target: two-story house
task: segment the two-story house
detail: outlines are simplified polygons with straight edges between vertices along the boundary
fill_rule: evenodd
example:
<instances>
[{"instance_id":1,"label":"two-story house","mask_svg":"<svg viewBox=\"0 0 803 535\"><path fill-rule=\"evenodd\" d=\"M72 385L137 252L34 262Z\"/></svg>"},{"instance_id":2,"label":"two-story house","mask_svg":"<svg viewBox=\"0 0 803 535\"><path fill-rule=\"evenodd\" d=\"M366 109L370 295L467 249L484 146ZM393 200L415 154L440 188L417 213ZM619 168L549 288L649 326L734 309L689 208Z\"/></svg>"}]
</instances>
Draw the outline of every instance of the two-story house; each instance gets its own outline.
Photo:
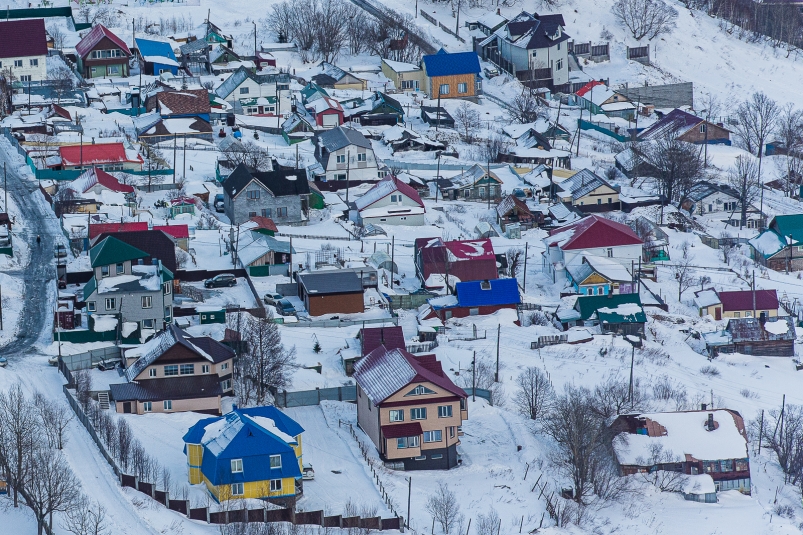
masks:
<instances>
[{"instance_id":1,"label":"two-story house","mask_svg":"<svg viewBox=\"0 0 803 535\"><path fill-rule=\"evenodd\" d=\"M374 186L355 201L355 209L352 214L352 219L364 226L368 224L382 224L419 226L425 224L425 206L418 193L414 188L393 176L389 175Z\"/></svg>"},{"instance_id":2,"label":"two-story house","mask_svg":"<svg viewBox=\"0 0 803 535\"><path fill-rule=\"evenodd\" d=\"M448 469L458 465L457 447L460 443L461 425L468 418L467 394L447 376L435 355L416 356L403 349L387 349L382 345L355 364L353 376L357 384L357 414L358 424L376 446L383 461L391 468L416 469Z\"/></svg>"},{"instance_id":3,"label":"two-story house","mask_svg":"<svg viewBox=\"0 0 803 535\"><path fill-rule=\"evenodd\" d=\"M721 144L730 145L730 131L721 123L713 123L680 109L674 109L643 131L638 134L639 140L655 140L670 134L676 136L678 140L698 144Z\"/></svg>"},{"instance_id":4,"label":"two-story house","mask_svg":"<svg viewBox=\"0 0 803 535\"><path fill-rule=\"evenodd\" d=\"M501 198L503 182L488 166L482 166L479 164L475 164L463 172L450 178L449 183L439 187L443 198L452 200L465 199L497 199Z\"/></svg>"},{"instance_id":5,"label":"two-story house","mask_svg":"<svg viewBox=\"0 0 803 535\"><path fill-rule=\"evenodd\" d=\"M316 134L314 139L316 163L310 169L311 173L317 181L327 182L332 181L348 181L354 184L365 182L375 182L385 177L385 172L379 169L379 164L372 148L371 142L361 133L351 128L338 127Z\"/></svg>"},{"instance_id":6,"label":"two-story house","mask_svg":"<svg viewBox=\"0 0 803 535\"><path fill-rule=\"evenodd\" d=\"M803 224L803 214L775 215L770 221L767 229L763 231L756 237L749 240L752 250L754 260L764 266L777 271L798 271L803 269Z\"/></svg>"},{"instance_id":7,"label":"two-story house","mask_svg":"<svg viewBox=\"0 0 803 535\"><path fill-rule=\"evenodd\" d=\"M306 221L309 204L310 188L303 170L285 169L262 172L251 172L246 165L241 162L223 183L224 195L224 210L232 224L238 225L258 216L269 218L278 224L299 223Z\"/></svg>"},{"instance_id":8,"label":"two-story house","mask_svg":"<svg viewBox=\"0 0 803 535\"><path fill-rule=\"evenodd\" d=\"M231 348L209 337L193 337L171 323L165 330L143 345L127 350L124 355L126 383L110 385L111 399L115 402L117 413L145 414L152 412L179 412L190 411L217 414L221 413L220 398L224 395L232 393L232 372L235 353Z\"/></svg>"},{"instance_id":9,"label":"two-story house","mask_svg":"<svg viewBox=\"0 0 803 535\"><path fill-rule=\"evenodd\" d=\"M606 212L621 209L619 189L611 185L604 179L589 169L582 169L570 177L557 184L555 194L558 201L562 202L567 206L583 212Z\"/></svg>"},{"instance_id":10,"label":"two-story house","mask_svg":"<svg viewBox=\"0 0 803 535\"><path fill-rule=\"evenodd\" d=\"M717 217L721 217L724 222L733 226L741 226L741 204L739 191L725 184L719 184L707 181L703 181L693 186L681 204L682 208L693 214L700 215L713 214ZM767 219L753 204L748 204L746 212L746 218L745 227L750 228L764 228Z\"/></svg>"},{"instance_id":11,"label":"two-story house","mask_svg":"<svg viewBox=\"0 0 803 535\"><path fill-rule=\"evenodd\" d=\"M78 67L84 78L129 77L129 60L133 55L125 42L101 24L97 24L77 43L75 47L78 58Z\"/></svg>"},{"instance_id":12,"label":"two-story house","mask_svg":"<svg viewBox=\"0 0 803 535\"><path fill-rule=\"evenodd\" d=\"M47 79L46 57L48 53L47 36L43 19L26 19L0 22L0 72L8 69L19 82L40 81Z\"/></svg>"},{"instance_id":13,"label":"two-story house","mask_svg":"<svg viewBox=\"0 0 803 535\"><path fill-rule=\"evenodd\" d=\"M747 318L756 317L773 318L778 316L778 310L780 306L776 289L769 290L763 289L753 291L749 290L720 291L710 288L695 292L695 297L694 301L701 317L711 314L717 321L726 318Z\"/></svg>"},{"instance_id":14,"label":"two-story house","mask_svg":"<svg viewBox=\"0 0 803 535\"><path fill-rule=\"evenodd\" d=\"M88 315L111 315L120 318L123 333L139 330L141 339L147 338L154 333L161 330L173 320L173 294L172 289L173 273L157 260L151 264L144 261L149 255L141 250L110 236L95 244L90 251L90 259L93 275L83 289L83 298Z\"/></svg>"},{"instance_id":15,"label":"two-story house","mask_svg":"<svg viewBox=\"0 0 803 535\"><path fill-rule=\"evenodd\" d=\"M216 88L215 93L218 97L238 108L242 107L242 113L248 115L280 115L291 111L291 93L289 89L290 78L288 73L256 74L241 66Z\"/></svg>"},{"instance_id":16,"label":"two-story house","mask_svg":"<svg viewBox=\"0 0 803 535\"><path fill-rule=\"evenodd\" d=\"M473 98L482 94L482 83L480 75L480 67L479 58L475 52L448 53L441 48L437 54L422 56L423 75L426 83L425 91L430 99Z\"/></svg>"},{"instance_id":17,"label":"two-story house","mask_svg":"<svg viewBox=\"0 0 803 535\"><path fill-rule=\"evenodd\" d=\"M562 14L541 15L524 11L510 20L478 44L485 60L491 61L507 71L513 73L521 80L542 81L555 86L565 84L569 82L568 43L570 36L564 32L565 24Z\"/></svg>"}]
</instances>

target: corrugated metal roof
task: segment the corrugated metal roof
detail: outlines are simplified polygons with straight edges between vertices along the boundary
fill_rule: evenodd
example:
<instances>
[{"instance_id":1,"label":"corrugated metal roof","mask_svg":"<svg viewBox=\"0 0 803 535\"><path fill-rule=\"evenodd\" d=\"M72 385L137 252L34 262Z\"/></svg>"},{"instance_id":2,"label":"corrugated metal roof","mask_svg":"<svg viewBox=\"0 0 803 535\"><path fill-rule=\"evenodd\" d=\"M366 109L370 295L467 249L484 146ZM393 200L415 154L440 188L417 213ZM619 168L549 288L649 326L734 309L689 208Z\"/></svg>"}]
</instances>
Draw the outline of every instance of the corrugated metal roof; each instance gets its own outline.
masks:
<instances>
[{"instance_id":1,"label":"corrugated metal roof","mask_svg":"<svg viewBox=\"0 0 803 535\"><path fill-rule=\"evenodd\" d=\"M307 293L319 295L362 292L363 288L361 279L355 272L343 271L326 271L322 272L307 273L298 275L298 281L304 288Z\"/></svg>"},{"instance_id":2,"label":"corrugated metal roof","mask_svg":"<svg viewBox=\"0 0 803 535\"><path fill-rule=\"evenodd\" d=\"M426 71L427 77L440 76L449 76L465 74L479 74L481 70L478 55L474 52L447 53L442 49L437 54L431 55L424 55L422 58Z\"/></svg>"},{"instance_id":3,"label":"corrugated metal roof","mask_svg":"<svg viewBox=\"0 0 803 535\"><path fill-rule=\"evenodd\" d=\"M486 281L476 281L460 282L456 284L456 290L458 306L463 307L495 306L502 305L519 304L521 300L517 281L514 277L505 279L498 279Z\"/></svg>"},{"instance_id":4,"label":"corrugated metal roof","mask_svg":"<svg viewBox=\"0 0 803 535\"><path fill-rule=\"evenodd\" d=\"M111 392L111 398L115 401L154 401L216 397L222 395L219 375L196 375L179 377L142 380L135 383L131 382L127 383L109 385Z\"/></svg>"}]
</instances>

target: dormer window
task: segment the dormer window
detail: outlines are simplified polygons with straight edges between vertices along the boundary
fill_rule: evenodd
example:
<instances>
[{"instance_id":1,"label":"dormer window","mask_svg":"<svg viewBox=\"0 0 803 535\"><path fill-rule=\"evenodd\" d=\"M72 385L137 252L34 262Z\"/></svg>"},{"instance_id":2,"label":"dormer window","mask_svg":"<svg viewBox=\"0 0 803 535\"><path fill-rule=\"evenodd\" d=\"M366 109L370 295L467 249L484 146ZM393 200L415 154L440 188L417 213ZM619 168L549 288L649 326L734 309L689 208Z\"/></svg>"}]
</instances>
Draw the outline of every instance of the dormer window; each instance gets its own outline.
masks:
<instances>
[{"instance_id":1,"label":"dormer window","mask_svg":"<svg viewBox=\"0 0 803 535\"><path fill-rule=\"evenodd\" d=\"M491 284L489 280L483 280L485 281L481 281L480 285L482 290L490 290L491 288Z\"/></svg>"}]
</instances>

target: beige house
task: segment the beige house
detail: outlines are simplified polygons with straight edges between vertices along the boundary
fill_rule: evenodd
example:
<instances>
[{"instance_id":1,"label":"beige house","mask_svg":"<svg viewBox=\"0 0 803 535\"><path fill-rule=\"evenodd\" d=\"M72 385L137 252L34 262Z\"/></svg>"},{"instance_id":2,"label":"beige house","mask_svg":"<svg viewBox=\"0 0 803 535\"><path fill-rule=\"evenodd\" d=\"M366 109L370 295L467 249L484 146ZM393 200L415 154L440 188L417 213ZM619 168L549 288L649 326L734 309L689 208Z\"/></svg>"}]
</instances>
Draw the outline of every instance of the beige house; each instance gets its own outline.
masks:
<instances>
[{"instance_id":1,"label":"beige house","mask_svg":"<svg viewBox=\"0 0 803 535\"><path fill-rule=\"evenodd\" d=\"M234 351L209 337L192 337L174 325L169 325L166 329L148 342L125 352L125 371L126 383L110 385L111 399L115 402L117 413L181 412L190 411L217 414L221 413L220 399L222 395L232 394L232 375Z\"/></svg>"},{"instance_id":2,"label":"beige house","mask_svg":"<svg viewBox=\"0 0 803 535\"><path fill-rule=\"evenodd\" d=\"M723 291L719 292L713 289L705 289L695 293L695 302L701 317L711 315L715 320L758 317L774 318L778 316L778 310L780 306L776 290L755 290Z\"/></svg>"},{"instance_id":3,"label":"beige house","mask_svg":"<svg viewBox=\"0 0 803 535\"><path fill-rule=\"evenodd\" d=\"M468 416L465 392L448 378L434 355L415 356L402 349L387 349L381 345L355 364L353 376L357 383L357 401L358 425L371 439L379 451L380 456L389 467L408 470L423 469L448 469L457 465L462 423Z\"/></svg>"},{"instance_id":4,"label":"beige house","mask_svg":"<svg viewBox=\"0 0 803 535\"><path fill-rule=\"evenodd\" d=\"M584 212L605 212L621 209L619 188L613 186L589 169L583 169L573 175L569 178L557 184L556 196L560 202Z\"/></svg>"},{"instance_id":5,"label":"beige house","mask_svg":"<svg viewBox=\"0 0 803 535\"><path fill-rule=\"evenodd\" d=\"M406 91L419 91L426 87L426 77L424 71L417 65L409 63L393 61L391 60L381 59L381 69L383 74L392 81L397 90Z\"/></svg>"}]
</instances>

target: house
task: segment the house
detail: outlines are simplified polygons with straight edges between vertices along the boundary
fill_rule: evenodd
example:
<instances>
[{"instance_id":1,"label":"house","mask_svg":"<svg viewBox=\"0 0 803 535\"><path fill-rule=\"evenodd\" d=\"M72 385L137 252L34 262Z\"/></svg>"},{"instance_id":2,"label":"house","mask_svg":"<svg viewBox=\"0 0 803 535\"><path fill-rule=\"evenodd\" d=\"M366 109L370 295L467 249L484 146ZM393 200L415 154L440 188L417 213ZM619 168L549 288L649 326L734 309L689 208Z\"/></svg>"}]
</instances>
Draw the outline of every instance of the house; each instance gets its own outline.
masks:
<instances>
[{"instance_id":1,"label":"house","mask_svg":"<svg viewBox=\"0 0 803 535\"><path fill-rule=\"evenodd\" d=\"M173 239L177 247L185 251L189 251L189 246L190 234L188 225L184 224L177 225L153 225L153 231L160 231L169 236Z\"/></svg>"},{"instance_id":2,"label":"house","mask_svg":"<svg viewBox=\"0 0 803 535\"><path fill-rule=\"evenodd\" d=\"M554 148L545 134L537 131L534 126L523 128L515 128L516 125L510 125L503 130L516 142L505 147L500 154L500 161L516 163L527 163L536 165L540 164L567 168L571 167L571 152Z\"/></svg>"},{"instance_id":3,"label":"house","mask_svg":"<svg viewBox=\"0 0 803 535\"><path fill-rule=\"evenodd\" d=\"M343 106L345 117L350 121L357 121L363 126L393 126L404 121L404 110L401 104L395 99L386 94L379 91L374 91L371 95L366 98L362 97L341 102Z\"/></svg>"},{"instance_id":4,"label":"house","mask_svg":"<svg viewBox=\"0 0 803 535\"><path fill-rule=\"evenodd\" d=\"M44 19L23 19L21 20L8 20L0 22L0 71L10 70L19 82L43 81L47 79L47 68L46 64L48 55L47 36Z\"/></svg>"},{"instance_id":5,"label":"house","mask_svg":"<svg viewBox=\"0 0 803 535\"><path fill-rule=\"evenodd\" d=\"M166 413L191 411L214 414L221 414L220 396L232 394L232 372L235 353L231 348L209 337L193 337L175 325L169 324L165 330L143 345L124 351L126 383L110 385L111 395L118 413L144 414L154 412Z\"/></svg>"},{"instance_id":6,"label":"house","mask_svg":"<svg viewBox=\"0 0 803 535\"><path fill-rule=\"evenodd\" d=\"M90 259L93 275L83 288L83 301L90 316L94 314L119 316L122 323L121 336L126 337L138 329L142 339L165 328L173 319L173 273L158 261L146 264L147 253L119 240L112 235L103 239L90 249Z\"/></svg>"},{"instance_id":7,"label":"house","mask_svg":"<svg viewBox=\"0 0 803 535\"><path fill-rule=\"evenodd\" d=\"M501 190L503 183L497 174L492 171L486 166L484 167L478 164L474 164L464 172L454 176L450 180L452 185L442 189L442 198L451 200L464 199L474 200L479 199L499 199L501 196Z\"/></svg>"},{"instance_id":8,"label":"house","mask_svg":"<svg viewBox=\"0 0 803 535\"><path fill-rule=\"evenodd\" d=\"M763 290L717 291L713 289L708 289L695 292L695 301L701 317L711 314L717 321L723 318L748 318L759 317L770 318L777 317L780 305L776 290Z\"/></svg>"},{"instance_id":9,"label":"house","mask_svg":"<svg viewBox=\"0 0 803 535\"><path fill-rule=\"evenodd\" d=\"M144 160L135 149L129 149L121 142L108 143L87 144L63 146L58 146L59 162L55 167L64 170L83 170L91 167L100 169L104 171L142 171Z\"/></svg>"},{"instance_id":10,"label":"house","mask_svg":"<svg viewBox=\"0 0 803 535\"><path fill-rule=\"evenodd\" d=\"M417 191L409 185L401 181L397 177L389 175L379 182L354 202L355 210L352 217L359 225L364 226L368 224L418 226L425 224L425 206Z\"/></svg>"},{"instance_id":11,"label":"house","mask_svg":"<svg viewBox=\"0 0 803 535\"><path fill-rule=\"evenodd\" d=\"M96 242L96 238L102 234L113 233L121 233L139 231L148 231L148 222L128 222L126 223L90 223L88 236L90 241L94 244Z\"/></svg>"},{"instance_id":12,"label":"house","mask_svg":"<svg viewBox=\"0 0 803 535\"><path fill-rule=\"evenodd\" d=\"M571 37L564 32L565 24L562 14L550 14L542 15L522 11L476 45L482 50L483 59L493 62L504 70L513 74L520 80L527 82L536 82L533 87L551 87L567 84L569 80L568 41Z\"/></svg>"},{"instance_id":13,"label":"house","mask_svg":"<svg viewBox=\"0 0 803 535\"><path fill-rule=\"evenodd\" d=\"M361 328L357 336L360 342L361 357L365 357L379 347L383 347L389 350L396 349L406 349L406 343L403 331L402 326L392 326L386 327Z\"/></svg>"},{"instance_id":14,"label":"house","mask_svg":"<svg viewBox=\"0 0 803 535\"><path fill-rule=\"evenodd\" d=\"M490 239L484 239L443 242L440 238L417 238L414 244L416 273L425 288L444 288L448 279L449 286L453 286L457 282L465 281L492 280L498 278L497 259Z\"/></svg>"},{"instance_id":15,"label":"house","mask_svg":"<svg viewBox=\"0 0 803 535\"><path fill-rule=\"evenodd\" d=\"M518 224L524 230L535 227L543 223L544 218L542 212L533 213L524 201L514 195L510 194L501 201L496 207L497 222L503 231L509 224Z\"/></svg>"},{"instance_id":16,"label":"house","mask_svg":"<svg viewBox=\"0 0 803 535\"><path fill-rule=\"evenodd\" d=\"M604 179L589 169L582 169L570 177L556 184L555 198L569 207L584 212L607 212L621 209L620 192L618 188L610 184Z\"/></svg>"},{"instance_id":17,"label":"house","mask_svg":"<svg viewBox=\"0 0 803 535\"><path fill-rule=\"evenodd\" d=\"M209 123L211 114L210 95L206 89L189 89L179 90L167 89L156 93L148 98L146 102L147 111L157 111L163 119L174 118L199 118Z\"/></svg>"},{"instance_id":18,"label":"house","mask_svg":"<svg viewBox=\"0 0 803 535\"><path fill-rule=\"evenodd\" d=\"M90 241L93 246L110 236L145 253L145 264L155 264L160 263L174 274L179 268L175 254L176 243L172 236L160 230L143 228L147 223L125 223L121 224L111 223L95 225L90 224Z\"/></svg>"},{"instance_id":19,"label":"house","mask_svg":"<svg viewBox=\"0 0 803 535\"><path fill-rule=\"evenodd\" d=\"M179 46L181 68L195 75L207 74L211 74L211 68L209 60L209 53L212 47L205 39L194 39Z\"/></svg>"},{"instance_id":20,"label":"house","mask_svg":"<svg viewBox=\"0 0 803 535\"><path fill-rule=\"evenodd\" d=\"M314 140L316 164L311 169L316 181L326 182L337 181L348 181L353 185L365 182L375 182L385 177L385 172L379 170L379 164L372 148L370 141L358 131L351 128L338 127L316 134Z\"/></svg>"},{"instance_id":21,"label":"house","mask_svg":"<svg viewBox=\"0 0 803 535\"><path fill-rule=\"evenodd\" d=\"M543 270L553 277L553 283L564 276L565 266L577 262L577 258L582 255L609 258L627 267L641 258L643 241L626 225L612 221L596 215L591 215L570 224L551 230L549 235L544 240L546 250L543 254Z\"/></svg>"},{"instance_id":22,"label":"house","mask_svg":"<svg viewBox=\"0 0 803 535\"><path fill-rule=\"evenodd\" d=\"M333 270L300 274L297 275L298 289L298 296L303 302L306 309L310 316L319 316L329 314L348 314L364 312L363 284L358 274L352 271L338 271Z\"/></svg>"},{"instance_id":23,"label":"house","mask_svg":"<svg viewBox=\"0 0 803 535\"><path fill-rule=\"evenodd\" d=\"M425 135L421 135L401 125L397 124L387 129L382 132L382 141L395 153L413 150L422 152L444 150L447 146L443 143L438 141L434 141Z\"/></svg>"},{"instance_id":24,"label":"house","mask_svg":"<svg viewBox=\"0 0 803 535\"><path fill-rule=\"evenodd\" d=\"M381 71L393 84L395 89L403 91L412 91L419 92L425 85L426 79L423 69L418 65L390 60L382 58L381 63Z\"/></svg>"},{"instance_id":25,"label":"house","mask_svg":"<svg viewBox=\"0 0 803 535\"><path fill-rule=\"evenodd\" d=\"M175 76L178 73L179 65L170 42L158 41L150 39L136 38L135 43L144 66L144 73L149 75L158 76L163 73L170 73Z\"/></svg>"},{"instance_id":26,"label":"house","mask_svg":"<svg viewBox=\"0 0 803 535\"><path fill-rule=\"evenodd\" d=\"M74 46L78 57L78 69L84 78L129 77L129 63L132 53L124 41L101 24L97 24Z\"/></svg>"},{"instance_id":27,"label":"house","mask_svg":"<svg viewBox=\"0 0 803 535\"><path fill-rule=\"evenodd\" d=\"M764 266L777 271L798 271L803 269L803 249L800 245L803 241L803 214L790 214L788 215L776 215L770 221L768 228L747 242L751 245L754 260Z\"/></svg>"},{"instance_id":28,"label":"house","mask_svg":"<svg viewBox=\"0 0 803 535\"><path fill-rule=\"evenodd\" d=\"M178 140L192 139L201 140L211 143L214 141L213 129L210 123L203 119L194 117L184 118L169 118L163 119L157 115L153 118L153 122L137 133L137 139L145 142L151 144L159 143L165 141L179 142ZM139 121L135 120L135 124Z\"/></svg>"},{"instance_id":29,"label":"house","mask_svg":"<svg viewBox=\"0 0 803 535\"><path fill-rule=\"evenodd\" d=\"M218 503L236 499L261 499L292 507L297 496L302 493L302 434L304 430L298 423L272 405L248 408L237 408L224 416L203 419L194 424L183 437L190 484L204 484L208 492Z\"/></svg>"},{"instance_id":30,"label":"house","mask_svg":"<svg viewBox=\"0 0 803 535\"><path fill-rule=\"evenodd\" d=\"M625 266L608 258L590 255L582 255L566 266L567 280L573 292L582 295L601 295L638 293L638 283L634 281L634 277Z\"/></svg>"},{"instance_id":31,"label":"house","mask_svg":"<svg viewBox=\"0 0 803 535\"><path fill-rule=\"evenodd\" d=\"M250 276L290 275L289 270L292 256L295 252L288 241L279 240L270 235L262 233L256 225L249 227L253 220L243 224L240 236L236 241L236 260L243 268L248 270Z\"/></svg>"},{"instance_id":32,"label":"house","mask_svg":"<svg viewBox=\"0 0 803 535\"><path fill-rule=\"evenodd\" d=\"M669 135L675 136L678 140L698 144L721 144L730 145L730 131L720 123L715 124L680 109L673 109L656 122L638 134L639 139L644 141L661 139Z\"/></svg>"},{"instance_id":33,"label":"house","mask_svg":"<svg viewBox=\"0 0 803 535\"><path fill-rule=\"evenodd\" d=\"M646 144L638 147L631 146L617 153L614 158L616 168L620 171L627 177L631 179L643 176L655 176L658 171L655 166L649 163L645 157L645 145L651 145L649 141L644 143Z\"/></svg>"},{"instance_id":34,"label":"house","mask_svg":"<svg viewBox=\"0 0 803 535\"><path fill-rule=\"evenodd\" d=\"M210 67L213 74L217 75L234 72L236 70L243 67L252 72L256 70L256 64L251 60L244 60L229 47L223 44L213 44L209 52Z\"/></svg>"},{"instance_id":35,"label":"house","mask_svg":"<svg viewBox=\"0 0 803 535\"><path fill-rule=\"evenodd\" d=\"M296 110L291 112L281 125L282 135L285 141L290 145L312 138L316 130L317 124L314 117L305 109L292 106Z\"/></svg>"},{"instance_id":36,"label":"house","mask_svg":"<svg viewBox=\"0 0 803 535\"><path fill-rule=\"evenodd\" d=\"M318 127L325 128L334 128L340 126L344 123L344 112L343 108L339 102L329 97L326 96L316 99L306 105L306 109L313 117Z\"/></svg>"},{"instance_id":37,"label":"house","mask_svg":"<svg viewBox=\"0 0 803 535\"><path fill-rule=\"evenodd\" d=\"M427 106L421 105L421 119L432 127L455 128L455 123L454 119L445 108L437 106Z\"/></svg>"},{"instance_id":38,"label":"house","mask_svg":"<svg viewBox=\"0 0 803 535\"><path fill-rule=\"evenodd\" d=\"M289 90L290 76L286 73L256 74L241 66L216 88L215 93L218 97L233 105L236 111L241 108L243 113L247 115L283 115L291 110L291 94Z\"/></svg>"},{"instance_id":39,"label":"house","mask_svg":"<svg viewBox=\"0 0 803 535\"><path fill-rule=\"evenodd\" d=\"M348 89L359 90L363 90L367 89L367 83L353 74L342 69L326 61L322 61L318 66L309 71L303 76L321 87L326 88L342 90Z\"/></svg>"},{"instance_id":40,"label":"house","mask_svg":"<svg viewBox=\"0 0 803 535\"><path fill-rule=\"evenodd\" d=\"M274 222L282 224L306 222L310 192L308 182L302 171L290 169L278 169L266 172L252 172L241 162L223 183L225 212L232 224L239 225L256 216L271 218Z\"/></svg>"},{"instance_id":41,"label":"house","mask_svg":"<svg viewBox=\"0 0 803 535\"><path fill-rule=\"evenodd\" d=\"M479 58L475 52L466 52L448 53L441 49L438 53L431 55L424 55L422 59L423 73L426 83L425 91L430 99L467 98L474 98L482 94L482 80L480 76L480 67Z\"/></svg>"},{"instance_id":42,"label":"house","mask_svg":"<svg viewBox=\"0 0 803 535\"><path fill-rule=\"evenodd\" d=\"M728 409L706 410L703 404L703 410L619 415L609 427L616 435L612 443L620 473L626 475L651 472L661 470L677 472L692 476L706 474L713 478L716 491L737 490L750 495L751 485L747 435L743 418L738 412Z\"/></svg>"},{"instance_id":43,"label":"house","mask_svg":"<svg viewBox=\"0 0 803 535\"><path fill-rule=\"evenodd\" d=\"M130 195L134 193L134 187L129 185L120 183L117 178L98 168L93 167L88 169L76 179L64 185L62 189L70 189L80 195L89 194L100 195L106 192L120 193L126 195Z\"/></svg>"},{"instance_id":44,"label":"house","mask_svg":"<svg viewBox=\"0 0 803 535\"><path fill-rule=\"evenodd\" d=\"M486 36L489 36L506 24L508 20L500 14L499 9L495 12L491 11L474 21L468 21L464 24L471 30L478 30Z\"/></svg>"},{"instance_id":45,"label":"house","mask_svg":"<svg viewBox=\"0 0 803 535\"><path fill-rule=\"evenodd\" d=\"M728 185L702 181L692 187L688 194L681 204L682 208L690 213L699 215L714 214L724 217L723 221L730 225L741 227L741 205L739 192ZM765 226L766 218L754 205L748 205L746 227L759 229Z\"/></svg>"},{"instance_id":46,"label":"house","mask_svg":"<svg viewBox=\"0 0 803 535\"><path fill-rule=\"evenodd\" d=\"M449 295L427 299L431 311L424 319L436 317L444 322L452 318L462 318L472 316L492 314L503 309L509 309L516 310L521 303L518 282L515 278L489 280L460 282L455 283L455 295Z\"/></svg>"},{"instance_id":47,"label":"house","mask_svg":"<svg viewBox=\"0 0 803 535\"><path fill-rule=\"evenodd\" d=\"M556 323L565 330L577 326L599 326L602 334L610 334L629 335L643 337L646 318L638 292L627 294L614 294L577 297L574 306L570 308L559 308L555 314Z\"/></svg>"},{"instance_id":48,"label":"house","mask_svg":"<svg viewBox=\"0 0 803 535\"><path fill-rule=\"evenodd\" d=\"M617 117L631 121L635 119L636 107L625 95L616 92L612 90L604 83L600 81L591 81L578 90L575 94L578 98L578 103L582 109L590 111L591 115L597 115L601 114L610 117Z\"/></svg>"},{"instance_id":49,"label":"house","mask_svg":"<svg viewBox=\"0 0 803 535\"><path fill-rule=\"evenodd\" d=\"M353 376L357 384L357 420L359 426L373 442L386 466L405 470L426 469L449 469L458 465L459 428L468 417L466 393L447 376L435 355L415 356L400 348L392 349L379 347L355 364Z\"/></svg>"},{"instance_id":50,"label":"house","mask_svg":"<svg viewBox=\"0 0 803 535\"><path fill-rule=\"evenodd\" d=\"M745 355L764 356L786 356L791 357L795 355L794 343L796 338L795 323L795 317L789 316L768 318L762 315L761 317L735 318L730 319L724 331L711 332L703 335L709 356L713 358L721 353L740 353Z\"/></svg>"}]
</instances>

